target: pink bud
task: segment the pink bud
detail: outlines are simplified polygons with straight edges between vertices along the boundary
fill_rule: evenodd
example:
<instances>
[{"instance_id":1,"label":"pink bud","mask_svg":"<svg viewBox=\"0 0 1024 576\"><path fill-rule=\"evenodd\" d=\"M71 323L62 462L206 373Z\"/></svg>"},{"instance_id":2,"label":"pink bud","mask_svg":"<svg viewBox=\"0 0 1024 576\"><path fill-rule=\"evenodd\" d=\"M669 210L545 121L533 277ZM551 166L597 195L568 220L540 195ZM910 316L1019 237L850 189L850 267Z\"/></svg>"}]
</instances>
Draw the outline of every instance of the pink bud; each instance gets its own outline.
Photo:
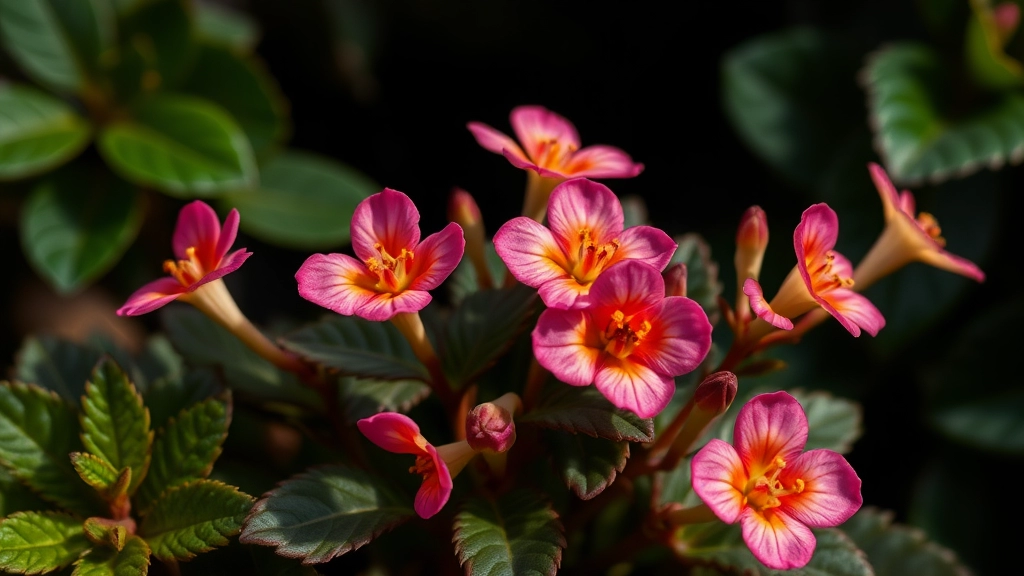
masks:
<instances>
[{"instance_id":1,"label":"pink bud","mask_svg":"<svg viewBox=\"0 0 1024 576\"><path fill-rule=\"evenodd\" d=\"M745 280L749 278L757 280L762 266L763 258L768 241L768 226L765 212L759 206L752 206L744 213L739 226L736 239L736 249L734 260L737 278L737 290L734 310L738 324L745 325L751 317L749 301L742 289Z\"/></svg>"},{"instance_id":2,"label":"pink bud","mask_svg":"<svg viewBox=\"0 0 1024 576\"><path fill-rule=\"evenodd\" d=\"M685 297L687 294L687 268L685 264L680 263L671 267L664 272L664 276L666 289L666 296L680 296Z\"/></svg>"},{"instance_id":3,"label":"pink bud","mask_svg":"<svg viewBox=\"0 0 1024 576\"><path fill-rule=\"evenodd\" d=\"M516 439L516 431L512 413L507 409L494 403L489 402L478 405L468 413L466 423L466 440L475 451L487 450L499 453L505 452L512 447Z\"/></svg>"},{"instance_id":4,"label":"pink bud","mask_svg":"<svg viewBox=\"0 0 1024 576\"><path fill-rule=\"evenodd\" d=\"M477 204L474 199L467 191L457 187L453 189L449 198L448 209L448 217L449 221L457 223L465 229L466 228L478 225L482 219L481 213Z\"/></svg>"},{"instance_id":5,"label":"pink bud","mask_svg":"<svg viewBox=\"0 0 1024 576\"><path fill-rule=\"evenodd\" d=\"M727 371L721 371L709 375L699 384L694 393L695 408L710 414L719 415L725 412L732 403L736 396L738 388L738 379L734 373Z\"/></svg>"},{"instance_id":6,"label":"pink bud","mask_svg":"<svg viewBox=\"0 0 1024 576\"><path fill-rule=\"evenodd\" d=\"M993 7L993 16L996 26L999 31L1000 35L1004 40L1009 38L1018 27L1020 20L1020 8L1015 4L1011 2L1006 2Z\"/></svg>"},{"instance_id":7,"label":"pink bud","mask_svg":"<svg viewBox=\"0 0 1024 576\"><path fill-rule=\"evenodd\" d=\"M758 206L752 206L746 211L741 219L737 234L736 243L739 248L757 250L763 252L765 250L768 240L768 229L766 215L764 211Z\"/></svg>"}]
</instances>

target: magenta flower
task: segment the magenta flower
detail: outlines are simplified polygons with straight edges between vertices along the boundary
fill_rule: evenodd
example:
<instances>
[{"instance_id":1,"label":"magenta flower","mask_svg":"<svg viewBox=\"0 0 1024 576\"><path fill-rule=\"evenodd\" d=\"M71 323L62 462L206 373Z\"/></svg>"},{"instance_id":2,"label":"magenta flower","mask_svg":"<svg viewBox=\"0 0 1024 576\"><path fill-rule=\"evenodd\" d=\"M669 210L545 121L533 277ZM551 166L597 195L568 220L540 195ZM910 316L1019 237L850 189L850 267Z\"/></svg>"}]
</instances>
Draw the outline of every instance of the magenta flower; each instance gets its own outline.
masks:
<instances>
[{"instance_id":1,"label":"magenta flower","mask_svg":"<svg viewBox=\"0 0 1024 576\"><path fill-rule=\"evenodd\" d=\"M527 217L517 217L504 224L494 236L495 249L515 278L524 284L537 288L545 304L550 307L567 309L586 306L586 298L594 281L611 265L624 260L638 260L661 270L668 264L677 245L669 236L659 229L648 226L637 226L624 230L624 219L621 204L613 192L604 185L584 179L574 179L558 185L552 193L546 214L550 229Z\"/></svg>"},{"instance_id":2,"label":"magenta flower","mask_svg":"<svg viewBox=\"0 0 1024 576\"><path fill-rule=\"evenodd\" d=\"M213 209L202 201L196 200L185 206L179 213L172 241L173 250L177 260L165 260L163 267L170 277L158 279L145 285L133 293L116 314L123 316L135 316L153 311L180 297L189 299L197 289L238 269L251 254L243 248L227 254L236 237L239 223L239 213L233 208L225 220L223 229Z\"/></svg>"},{"instance_id":3,"label":"magenta flower","mask_svg":"<svg viewBox=\"0 0 1024 576\"><path fill-rule=\"evenodd\" d=\"M718 518L729 524L740 521L744 540L754 556L769 568L782 570L806 566L812 555L817 541L809 528L834 527L848 520L862 505L861 480L843 456L831 450L819 449L802 453L807 440L808 426L806 415L797 400L787 393L781 392L757 395L741 409L735 424L733 445L714 438L692 458L691 467L693 489Z\"/></svg>"},{"instance_id":4,"label":"magenta flower","mask_svg":"<svg viewBox=\"0 0 1024 576\"><path fill-rule=\"evenodd\" d=\"M361 202L353 214L351 230L352 246L358 259L342 254L314 254L306 260L295 275L300 295L305 299L343 315L356 315L371 321L384 321L404 312L418 312L432 300L428 291L440 285L457 266L463 255L465 243L459 224L451 223L440 232L432 235L420 242L419 213L412 201L403 193L387 188Z\"/></svg>"},{"instance_id":5,"label":"magenta flower","mask_svg":"<svg viewBox=\"0 0 1024 576\"><path fill-rule=\"evenodd\" d=\"M569 385L582 386L592 384L617 407L629 410L644 418L656 415L667 405L675 389L674 377L693 371L705 357L711 347L711 326L704 311L696 302L684 297L665 297L665 283L658 270L643 262L625 261L607 270L593 284L590 291L590 305L587 309L565 310L550 308L542 313L532 335L534 352L539 364Z\"/></svg>"}]
</instances>

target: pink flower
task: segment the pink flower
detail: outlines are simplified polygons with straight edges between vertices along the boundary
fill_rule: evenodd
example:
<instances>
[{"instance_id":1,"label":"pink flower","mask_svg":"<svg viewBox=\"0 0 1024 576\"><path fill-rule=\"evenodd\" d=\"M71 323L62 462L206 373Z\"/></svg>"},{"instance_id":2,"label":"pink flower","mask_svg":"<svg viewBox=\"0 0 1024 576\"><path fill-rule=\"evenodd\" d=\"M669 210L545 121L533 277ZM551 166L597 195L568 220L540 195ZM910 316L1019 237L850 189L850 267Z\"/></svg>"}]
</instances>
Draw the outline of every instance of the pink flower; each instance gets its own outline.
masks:
<instances>
[{"instance_id":1,"label":"pink flower","mask_svg":"<svg viewBox=\"0 0 1024 576\"><path fill-rule=\"evenodd\" d=\"M178 261L168 260L164 262L164 269L171 277L156 280L145 285L131 295L126 302L116 313L122 316L135 316L153 311L180 297L188 297L199 288L238 269L251 254L243 248L227 254L236 237L239 223L238 210L232 209L225 220L223 229L213 209L202 201L196 200L185 206L179 213L172 241L173 251Z\"/></svg>"},{"instance_id":2,"label":"pink flower","mask_svg":"<svg viewBox=\"0 0 1024 576\"><path fill-rule=\"evenodd\" d=\"M476 454L466 441L462 441L435 448L420 433L418 426L407 416L397 413L385 412L357 421L358 428L370 441L387 451L402 454L412 454L416 456L415 464L409 469L410 473L417 473L423 476L423 482L415 498L414 508L420 517L427 519L439 512L449 499L453 486L453 479Z\"/></svg>"},{"instance_id":3,"label":"pink flower","mask_svg":"<svg viewBox=\"0 0 1024 576\"><path fill-rule=\"evenodd\" d=\"M644 168L643 164L634 163L629 155L620 149L611 146L597 145L582 148L576 129L567 119L540 106L521 106L513 109L510 116L511 125L522 147L515 140L487 125L479 122L470 122L467 126L481 146L490 151L504 155L512 164L521 169L532 170L544 177L565 179L575 177L604 178L629 178L637 176Z\"/></svg>"},{"instance_id":4,"label":"pink flower","mask_svg":"<svg viewBox=\"0 0 1024 576\"><path fill-rule=\"evenodd\" d=\"M785 392L757 395L741 409L735 424L733 445L717 439L712 440L694 456L691 462L691 476L694 490L719 519L730 524L740 521L744 540L756 558L770 568L780 570L803 567L811 558L817 541L809 528L834 527L848 520L862 506L861 481L847 461L838 453L824 448L801 453L807 441L808 425L806 415L797 400Z\"/></svg>"},{"instance_id":5,"label":"pink flower","mask_svg":"<svg viewBox=\"0 0 1024 576\"><path fill-rule=\"evenodd\" d=\"M557 308L582 307L594 281L612 264L626 260L642 261L660 270L668 264L677 246L675 242L661 230L648 226L637 226L624 230L624 219L621 204L613 192L604 185L584 179L574 179L560 184L553 190L547 212L549 228L527 217L517 217L504 224L494 236L495 249L513 275L522 283L537 288L546 306Z\"/></svg>"},{"instance_id":6,"label":"pink flower","mask_svg":"<svg viewBox=\"0 0 1024 576\"><path fill-rule=\"evenodd\" d=\"M534 353L539 363L563 382L576 386L595 385L599 391L617 407L629 410L644 418L654 416L667 405L675 389L674 377L692 371L705 357L711 347L711 326L702 308L686 297L665 297L665 283L658 270L643 262L625 261L610 268L595 281L590 291L590 308L574 310L547 309L541 315L532 335Z\"/></svg>"},{"instance_id":7,"label":"pink flower","mask_svg":"<svg viewBox=\"0 0 1024 576\"><path fill-rule=\"evenodd\" d=\"M352 245L358 259L342 254L314 254L306 260L295 275L300 295L305 299L343 315L356 315L371 321L384 321L404 312L418 312L432 300L428 291L440 285L457 266L463 255L465 243L459 224L451 223L440 232L432 235L420 242L419 213L412 201L403 193L387 188L361 202L353 214L351 230Z\"/></svg>"},{"instance_id":8,"label":"pink flower","mask_svg":"<svg viewBox=\"0 0 1024 576\"><path fill-rule=\"evenodd\" d=\"M794 230L794 246L798 263L784 281L778 292L770 303L765 302L761 287L754 279L746 279L742 290L749 297L752 310L758 317L776 327L788 330L792 328L791 319L820 306L839 321L853 336L859 336L862 329L874 336L886 324L883 316L868 299L852 290L854 282L852 266L846 258L833 250L838 236L838 219L836 214L826 203L813 205L803 212L800 224Z\"/></svg>"}]
</instances>

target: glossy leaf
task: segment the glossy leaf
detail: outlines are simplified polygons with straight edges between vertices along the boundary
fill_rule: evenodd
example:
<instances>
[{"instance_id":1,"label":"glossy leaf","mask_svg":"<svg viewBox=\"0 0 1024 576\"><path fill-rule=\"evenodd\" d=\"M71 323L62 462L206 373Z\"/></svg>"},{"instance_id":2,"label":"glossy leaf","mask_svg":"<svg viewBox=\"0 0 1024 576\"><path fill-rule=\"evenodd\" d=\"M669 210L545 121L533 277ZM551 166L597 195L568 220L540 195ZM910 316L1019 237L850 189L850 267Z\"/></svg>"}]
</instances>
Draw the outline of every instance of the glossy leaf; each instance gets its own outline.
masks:
<instances>
[{"instance_id":1,"label":"glossy leaf","mask_svg":"<svg viewBox=\"0 0 1024 576\"><path fill-rule=\"evenodd\" d=\"M459 306L463 300L469 295L476 292L480 289L476 270L466 256L460 262L447 281L450 292L451 301L454 306ZM508 273L504 263L498 255L491 241L486 241L484 249L486 263L495 286L502 286Z\"/></svg>"},{"instance_id":2,"label":"glossy leaf","mask_svg":"<svg viewBox=\"0 0 1024 576\"><path fill-rule=\"evenodd\" d=\"M382 189L367 177L349 166L307 153L292 150L277 156L261 169L261 185L256 189L231 192L222 197L221 206L237 208L241 215L241 226L244 231L275 245L306 249L324 249L348 243L351 217L358 202Z\"/></svg>"},{"instance_id":3,"label":"glossy leaf","mask_svg":"<svg viewBox=\"0 0 1024 576\"><path fill-rule=\"evenodd\" d=\"M37 385L57 393L68 402L77 403L84 393L85 384L103 353L94 348L54 337L53 336L29 336L23 343L16 356L16 378L23 382Z\"/></svg>"},{"instance_id":4,"label":"glossy leaf","mask_svg":"<svg viewBox=\"0 0 1024 576\"><path fill-rule=\"evenodd\" d=\"M339 381L339 399L346 422L353 426L360 419L369 417L380 412L407 412L430 394L429 386L418 380L381 381L342 377Z\"/></svg>"},{"instance_id":5,"label":"glossy leaf","mask_svg":"<svg viewBox=\"0 0 1024 576\"><path fill-rule=\"evenodd\" d=\"M141 197L127 184L118 180L93 174L83 166L72 165L48 176L35 187L23 206L21 217L21 242L27 258L36 270L61 293L72 293L100 276L116 263L137 235L143 216Z\"/></svg>"},{"instance_id":6,"label":"glossy leaf","mask_svg":"<svg viewBox=\"0 0 1024 576\"><path fill-rule=\"evenodd\" d=\"M72 576L147 576L151 552L149 546L142 538L135 536L129 536L121 550L103 547L95 547L75 563L75 569Z\"/></svg>"},{"instance_id":7,"label":"glossy leaf","mask_svg":"<svg viewBox=\"0 0 1024 576\"><path fill-rule=\"evenodd\" d=\"M248 518L239 540L244 543L276 547L277 554L291 558L301 558L304 564L318 564L359 548L412 516L411 498L401 498L382 480L366 472L342 466L326 466L310 470L288 480L257 502Z\"/></svg>"},{"instance_id":8,"label":"glossy leaf","mask_svg":"<svg viewBox=\"0 0 1024 576\"><path fill-rule=\"evenodd\" d=\"M229 47L237 52L244 53L252 52L259 39L260 32L258 23L246 14L233 10L229 6L206 1L200 1L195 4L196 27L198 33L204 40Z\"/></svg>"},{"instance_id":9,"label":"glossy leaf","mask_svg":"<svg viewBox=\"0 0 1024 576\"><path fill-rule=\"evenodd\" d=\"M84 482L105 496L108 501L117 494L111 494L108 490L119 483L119 471L105 460L90 453L82 452L72 452L69 456L75 470ZM130 482L130 468L126 468L128 472L128 478Z\"/></svg>"},{"instance_id":10,"label":"glossy leaf","mask_svg":"<svg viewBox=\"0 0 1024 576\"><path fill-rule=\"evenodd\" d=\"M695 301L701 305L708 317L712 325L716 324L720 316L717 299L724 288L718 278L719 270L719 264L711 259L711 252L710 247L704 238L697 234L691 233L673 239L679 244L668 267L681 263L687 266L687 297Z\"/></svg>"},{"instance_id":11,"label":"glossy leaf","mask_svg":"<svg viewBox=\"0 0 1024 576\"><path fill-rule=\"evenodd\" d=\"M588 500L598 495L614 482L617 475L625 466L630 454L629 442L615 442L600 438L592 438L583 434L568 434L560 432L550 432L543 435L545 444L551 454L553 468L580 499Z\"/></svg>"},{"instance_id":12,"label":"glossy leaf","mask_svg":"<svg viewBox=\"0 0 1024 576\"><path fill-rule=\"evenodd\" d=\"M152 550L154 556L164 561L176 560L188 560L196 555L228 543L228 538L239 532L246 515L252 507L254 499L233 487L211 480L197 480L168 490L153 504L140 524L138 534L144 538Z\"/></svg>"},{"instance_id":13,"label":"glossy leaf","mask_svg":"<svg viewBox=\"0 0 1024 576\"><path fill-rule=\"evenodd\" d=\"M174 196L186 198L215 196L229 189L247 187L256 183L257 170L252 149L243 131L225 111L206 100L178 95L162 95L147 99L135 107L132 119L113 122L99 135L98 146L108 164L125 178L139 184L153 186Z\"/></svg>"},{"instance_id":14,"label":"glossy leaf","mask_svg":"<svg viewBox=\"0 0 1024 576\"><path fill-rule=\"evenodd\" d=\"M603 438L619 442L627 440L641 442L648 442L652 440L654 432L652 419L642 419L629 411L618 409L592 387L576 387L560 385L544 397L536 408L516 419L517 424L538 426L544 428Z\"/></svg>"},{"instance_id":15,"label":"glossy leaf","mask_svg":"<svg viewBox=\"0 0 1024 576\"><path fill-rule=\"evenodd\" d=\"M32 88L18 85L0 86L0 180L17 179L44 172L62 164L80 153L89 141L91 130L89 123L61 101Z\"/></svg>"},{"instance_id":16,"label":"glossy leaf","mask_svg":"<svg viewBox=\"0 0 1024 576\"><path fill-rule=\"evenodd\" d=\"M517 490L503 495L496 500L479 496L470 498L455 519L455 533L453 539L458 557L468 576L500 575L554 575L558 570L566 543L563 527L556 512L540 497L526 490Z\"/></svg>"},{"instance_id":17,"label":"glossy leaf","mask_svg":"<svg viewBox=\"0 0 1024 576\"><path fill-rule=\"evenodd\" d=\"M82 521L68 514L53 512L18 512L0 521L0 569L25 574L39 574L56 570L68 565L91 545L83 534Z\"/></svg>"},{"instance_id":18,"label":"glossy leaf","mask_svg":"<svg viewBox=\"0 0 1024 576\"><path fill-rule=\"evenodd\" d=\"M969 576L972 572L959 562L953 552L928 539L927 535L919 529L893 523L893 513L872 508L864 508L840 527L867 556L876 576L901 576L907 574L918 576Z\"/></svg>"}]
</instances>

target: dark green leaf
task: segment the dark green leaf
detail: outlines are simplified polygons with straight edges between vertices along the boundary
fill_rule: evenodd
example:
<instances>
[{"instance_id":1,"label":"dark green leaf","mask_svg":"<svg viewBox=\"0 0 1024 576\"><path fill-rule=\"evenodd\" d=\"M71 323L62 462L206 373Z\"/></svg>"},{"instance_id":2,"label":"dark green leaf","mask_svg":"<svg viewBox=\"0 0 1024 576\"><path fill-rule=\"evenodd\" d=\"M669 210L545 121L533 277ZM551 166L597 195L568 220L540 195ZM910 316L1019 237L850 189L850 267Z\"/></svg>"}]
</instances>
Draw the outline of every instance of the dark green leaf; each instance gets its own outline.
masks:
<instances>
[{"instance_id":1,"label":"dark green leaf","mask_svg":"<svg viewBox=\"0 0 1024 576\"><path fill-rule=\"evenodd\" d=\"M673 239L679 244L669 266L681 263L687 267L687 296L701 305L713 326L717 323L719 316L718 297L721 293L723 288L718 278L719 266L711 257L710 247L703 237L694 233L690 233Z\"/></svg>"},{"instance_id":2,"label":"dark green leaf","mask_svg":"<svg viewBox=\"0 0 1024 576\"><path fill-rule=\"evenodd\" d=\"M98 349L49 336L30 336L23 343L16 356L16 378L23 382L35 384L58 393L68 402L78 403L84 391L85 383L102 354Z\"/></svg>"},{"instance_id":3,"label":"dark green leaf","mask_svg":"<svg viewBox=\"0 0 1024 576\"><path fill-rule=\"evenodd\" d=\"M289 151L276 157L261 169L261 183L260 188L227 193L221 200L222 207L236 207L240 212L242 230L274 244L293 248L314 249L327 248L348 243L351 218L356 206L369 195L381 191L379 186L351 167L303 152Z\"/></svg>"},{"instance_id":4,"label":"dark green leaf","mask_svg":"<svg viewBox=\"0 0 1024 576\"><path fill-rule=\"evenodd\" d=\"M923 531L907 526L893 524L893 514L873 508L864 508L840 527L866 555L874 570L874 576L900 576L912 574L916 576L969 576L971 572L959 562L952 551L929 540Z\"/></svg>"},{"instance_id":5,"label":"dark green leaf","mask_svg":"<svg viewBox=\"0 0 1024 576\"><path fill-rule=\"evenodd\" d=\"M233 487L211 480L197 480L166 491L152 506L139 527L139 533L149 545L154 556L164 561L176 560L188 560L196 555L228 543L228 538L238 533L247 514L252 507L254 499Z\"/></svg>"},{"instance_id":6,"label":"dark green leaf","mask_svg":"<svg viewBox=\"0 0 1024 576\"><path fill-rule=\"evenodd\" d=\"M860 405L847 399L836 398L824 391L813 391L793 390L791 392L801 404L807 417L809 429L808 440L805 450L824 448L844 454L850 451L854 443L862 434L862 413Z\"/></svg>"},{"instance_id":7,"label":"dark green leaf","mask_svg":"<svg viewBox=\"0 0 1024 576\"><path fill-rule=\"evenodd\" d=\"M162 334L157 334L148 339L145 347L137 359L138 368L148 384L143 394L148 397L152 390L152 387L158 383L182 378L185 372L184 362L181 356L176 352L168 339ZM154 425L159 425L154 418Z\"/></svg>"},{"instance_id":8,"label":"dark green leaf","mask_svg":"<svg viewBox=\"0 0 1024 576\"><path fill-rule=\"evenodd\" d=\"M618 473L622 471L630 455L629 442L615 442L599 438L594 438L581 434L568 434L560 432L544 433L545 446L550 450L553 466L563 479L568 487L581 499L588 500L598 495L613 483Z\"/></svg>"},{"instance_id":9,"label":"dark green leaf","mask_svg":"<svg viewBox=\"0 0 1024 576\"><path fill-rule=\"evenodd\" d=\"M382 481L366 472L341 466L329 466L310 470L287 481L256 503L240 537L240 542L275 547L280 556L303 559L304 564L323 563L362 546L411 517L413 511L406 500L398 496Z\"/></svg>"},{"instance_id":10,"label":"dark green leaf","mask_svg":"<svg viewBox=\"0 0 1024 576\"><path fill-rule=\"evenodd\" d=\"M0 180L16 179L47 171L69 160L81 152L88 142L91 130L87 122L61 101L32 88L16 85L0 86Z\"/></svg>"},{"instance_id":11,"label":"dark green leaf","mask_svg":"<svg viewBox=\"0 0 1024 576\"><path fill-rule=\"evenodd\" d=\"M577 387L565 385L559 385L540 402L537 407L517 419L517 424L530 425L573 433L608 439L618 442L627 440L641 442L648 442L652 440L654 431L652 419L642 419L629 411L618 409L592 387Z\"/></svg>"},{"instance_id":12,"label":"dark green leaf","mask_svg":"<svg viewBox=\"0 0 1024 576\"><path fill-rule=\"evenodd\" d=\"M205 40L229 47L238 52L245 53L251 53L259 39L260 31L257 22L244 13L233 10L226 5L216 4L206 1L198 1L196 5L196 25L198 33Z\"/></svg>"},{"instance_id":13,"label":"dark green leaf","mask_svg":"<svg viewBox=\"0 0 1024 576\"><path fill-rule=\"evenodd\" d=\"M505 494L495 501L487 497L474 497L467 501L455 520L455 532L453 540L458 557L468 576L500 575L554 575L558 570L566 543L563 527L556 512L541 498L525 489Z\"/></svg>"},{"instance_id":14,"label":"dark green leaf","mask_svg":"<svg viewBox=\"0 0 1024 576\"><path fill-rule=\"evenodd\" d=\"M143 216L140 198L131 187L118 180L93 174L82 166L71 165L47 177L37 185L23 206L21 217L21 240L26 256L38 272L63 294L73 292L103 274L116 263L137 235Z\"/></svg>"},{"instance_id":15,"label":"dark green leaf","mask_svg":"<svg viewBox=\"0 0 1024 576\"><path fill-rule=\"evenodd\" d=\"M126 52L134 52L141 65L141 87L148 90L176 88L183 78L194 56L195 48L193 40L190 4L184 0L145 0L132 9L126 11L119 32L122 39L122 59Z\"/></svg>"},{"instance_id":16,"label":"dark green leaf","mask_svg":"<svg viewBox=\"0 0 1024 576\"><path fill-rule=\"evenodd\" d=\"M17 512L34 510L38 511L51 509L52 505L39 499L32 491L7 471L4 467L0 465L0 518Z\"/></svg>"},{"instance_id":17,"label":"dark green leaf","mask_svg":"<svg viewBox=\"0 0 1024 576\"><path fill-rule=\"evenodd\" d=\"M339 381L339 398L346 422L353 425L360 419L382 412L406 412L428 396L430 392L429 386L418 380L381 381L342 377Z\"/></svg>"},{"instance_id":18,"label":"dark green leaf","mask_svg":"<svg viewBox=\"0 0 1024 576\"><path fill-rule=\"evenodd\" d=\"M452 304L456 306L460 305L464 298L480 289L477 273L469 258L464 257L448 279ZM485 258L494 286L502 286L508 273L504 263L498 255L491 241L486 241L484 248Z\"/></svg>"},{"instance_id":19,"label":"dark green leaf","mask_svg":"<svg viewBox=\"0 0 1024 576\"><path fill-rule=\"evenodd\" d=\"M19 512L0 520L0 569L26 574L37 574L53 571L68 565L91 545L83 533L82 521L68 514L53 512Z\"/></svg>"},{"instance_id":20,"label":"dark green leaf","mask_svg":"<svg viewBox=\"0 0 1024 576\"><path fill-rule=\"evenodd\" d=\"M164 427L170 419L176 416L184 410L222 392L223 388L218 382L216 376L210 369L200 368L175 377L157 380L150 388L144 397L145 403L150 410L152 426L158 429Z\"/></svg>"},{"instance_id":21,"label":"dark green leaf","mask_svg":"<svg viewBox=\"0 0 1024 576\"><path fill-rule=\"evenodd\" d=\"M127 179L145 185L150 185L170 194L184 198L215 196L229 189L255 185L257 178L257 169L252 149L244 133L230 116L216 105L202 99L177 95L161 95L147 99L135 108L133 119L110 123L99 136L98 146L108 164Z\"/></svg>"},{"instance_id":22,"label":"dark green leaf","mask_svg":"<svg viewBox=\"0 0 1024 576\"><path fill-rule=\"evenodd\" d=\"M119 551L115 549L103 547L95 547L75 563L75 569L72 576L147 576L150 563L150 548L144 540L136 536L128 536L124 548Z\"/></svg>"}]
</instances>

